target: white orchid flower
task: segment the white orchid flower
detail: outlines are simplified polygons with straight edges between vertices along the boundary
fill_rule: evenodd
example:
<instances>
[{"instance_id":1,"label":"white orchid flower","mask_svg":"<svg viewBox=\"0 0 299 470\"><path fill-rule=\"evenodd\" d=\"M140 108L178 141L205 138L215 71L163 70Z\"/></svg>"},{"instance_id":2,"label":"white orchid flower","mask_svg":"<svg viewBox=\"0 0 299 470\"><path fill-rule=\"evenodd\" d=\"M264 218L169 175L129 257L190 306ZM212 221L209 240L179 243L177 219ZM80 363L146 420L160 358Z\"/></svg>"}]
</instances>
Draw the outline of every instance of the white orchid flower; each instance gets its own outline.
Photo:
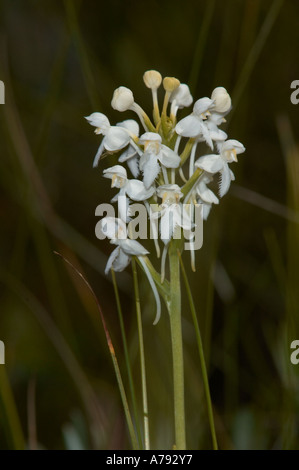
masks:
<instances>
[{"instance_id":1,"label":"white orchid flower","mask_svg":"<svg viewBox=\"0 0 299 470\"><path fill-rule=\"evenodd\" d=\"M151 218L154 220L160 217L160 237L164 244L164 247L161 259L161 281L163 282L165 275L165 267L166 257L168 249L168 245L177 230L181 228L188 231L191 231L192 224L190 216L179 201L183 196L180 187L176 184L168 184L159 186L156 191L157 196L162 199L162 203L160 206L160 210L155 212L151 213Z\"/></svg>"},{"instance_id":2,"label":"white orchid flower","mask_svg":"<svg viewBox=\"0 0 299 470\"><path fill-rule=\"evenodd\" d=\"M210 98L205 97L200 99L195 102L192 113L178 122L175 128L176 133L181 136L186 137L197 138L204 137L208 144L208 145L212 146L212 143L206 128L204 122L210 114L209 110L213 107L214 103Z\"/></svg>"},{"instance_id":3,"label":"white orchid flower","mask_svg":"<svg viewBox=\"0 0 299 470\"><path fill-rule=\"evenodd\" d=\"M214 174L219 172L221 176L219 188L219 194L222 198L227 192L230 186L231 181L234 180L234 175L230 169L228 164L232 162L237 162L237 155L245 151L245 147L239 141L231 139L224 142L219 146L220 151L219 155L215 154L207 155L201 157L196 161L195 166L204 170L209 173Z\"/></svg>"},{"instance_id":4,"label":"white orchid flower","mask_svg":"<svg viewBox=\"0 0 299 470\"><path fill-rule=\"evenodd\" d=\"M181 228L186 230L190 230L191 226L190 218L180 202L179 202L183 195L180 188L177 184L160 185L157 189L157 195L162 199L161 210L153 214L154 217L161 216L160 229L161 238L165 245L169 243L174 234L175 228Z\"/></svg>"},{"instance_id":5,"label":"white orchid flower","mask_svg":"<svg viewBox=\"0 0 299 470\"><path fill-rule=\"evenodd\" d=\"M100 222L100 226L103 234L110 239L110 243L117 246L110 256L105 269L105 275L109 272L112 267L114 271L120 272L124 270L130 262L131 256L143 256L149 253L140 243L135 240L128 239L127 234L127 227L122 219L111 217L104 217Z\"/></svg>"},{"instance_id":6,"label":"white orchid flower","mask_svg":"<svg viewBox=\"0 0 299 470\"><path fill-rule=\"evenodd\" d=\"M134 178L137 178L140 172L139 169L138 157L138 153L136 148L131 141L128 146L125 150L120 156L118 160L121 164L122 163L126 162ZM129 131L132 137L139 137L139 125L134 119L130 119L116 124L118 125L116 126L125 128Z\"/></svg>"},{"instance_id":7,"label":"white orchid flower","mask_svg":"<svg viewBox=\"0 0 299 470\"><path fill-rule=\"evenodd\" d=\"M128 238L127 229L126 225L121 219L107 216L103 218L100 222L102 233L110 239L110 243L116 245L116 247L110 255L105 270L106 276L111 269L117 272L121 272L127 267L131 260L132 256L137 256L146 274L153 291L156 302L156 316L153 323L154 325L159 321L161 314L161 304L158 292L155 283L143 258L145 256L150 253L139 243L135 240Z\"/></svg>"},{"instance_id":8,"label":"white orchid flower","mask_svg":"<svg viewBox=\"0 0 299 470\"><path fill-rule=\"evenodd\" d=\"M154 187L146 188L143 182L139 180L135 179L128 179L126 169L118 164L103 171L103 176L112 180L111 187L121 188L121 194L125 194L131 199L135 201L144 201L150 198L154 193L155 191Z\"/></svg>"},{"instance_id":9,"label":"white orchid flower","mask_svg":"<svg viewBox=\"0 0 299 470\"><path fill-rule=\"evenodd\" d=\"M96 128L95 133L98 134L102 134L104 137L99 147L93 162L93 167L96 167L105 148L108 152L114 152L122 149L126 147L129 143L131 138L129 133L125 126L122 127L118 126L111 126L108 119L105 115L101 113L95 112L89 116L85 117L90 124Z\"/></svg>"},{"instance_id":10,"label":"white orchid flower","mask_svg":"<svg viewBox=\"0 0 299 470\"><path fill-rule=\"evenodd\" d=\"M159 134L151 132L146 132L139 138L139 143L144 146L144 153L140 158L139 165L140 169L143 173L143 181L146 188L149 188L154 182L161 170L159 163L160 162L165 180L168 181L167 176L166 168L177 168L180 164L180 157L171 149L162 143L162 139Z\"/></svg>"},{"instance_id":11,"label":"white orchid flower","mask_svg":"<svg viewBox=\"0 0 299 470\"><path fill-rule=\"evenodd\" d=\"M153 187L147 189L142 181L135 179L128 179L126 169L120 165L116 165L103 171L103 177L111 179L111 187L119 188L120 190L117 195L113 196L112 202L118 202L118 207L120 215L123 220L127 222L129 221L128 217L129 201L127 197L134 201L140 202L141 201L145 201L151 197L154 194L155 190Z\"/></svg>"}]
</instances>

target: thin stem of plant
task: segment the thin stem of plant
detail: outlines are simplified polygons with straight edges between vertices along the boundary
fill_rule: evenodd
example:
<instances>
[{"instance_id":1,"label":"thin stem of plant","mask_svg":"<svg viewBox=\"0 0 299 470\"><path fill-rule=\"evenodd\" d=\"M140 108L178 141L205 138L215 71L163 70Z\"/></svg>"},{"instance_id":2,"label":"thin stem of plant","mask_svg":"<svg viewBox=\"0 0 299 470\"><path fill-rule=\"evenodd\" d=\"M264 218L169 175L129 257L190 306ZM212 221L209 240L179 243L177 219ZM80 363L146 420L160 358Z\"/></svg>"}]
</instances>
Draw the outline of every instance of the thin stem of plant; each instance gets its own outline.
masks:
<instances>
[{"instance_id":1,"label":"thin stem of plant","mask_svg":"<svg viewBox=\"0 0 299 470\"><path fill-rule=\"evenodd\" d=\"M145 450L150 450L150 440L149 427L148 406L147 393L146 372L145 361L144 346L143 333L141 312L139 290L136 263L134 259L132 259L132 267L136 307L137 321L139 342L140 356L141 377L142 389L143 411L144 434L144 438Z\"/></svg>"},{"instance_id":2,"label":"thin stem of plant","mask_svg":"<svg viewBox=\"0 0 299 470\"><path fill-rule=\"evenodd\" d=\"M175 432L175 447L179 450L186 450L185 414L184 391L184 375L183 352L182 332L181 321L181 297L180 274L180 266L179 259L175 245L175 241L171 241L169 251L170 275L170 300L168 304L170 319L171 338L173 365L174 406Z\"/></svg>"}]
</instances>

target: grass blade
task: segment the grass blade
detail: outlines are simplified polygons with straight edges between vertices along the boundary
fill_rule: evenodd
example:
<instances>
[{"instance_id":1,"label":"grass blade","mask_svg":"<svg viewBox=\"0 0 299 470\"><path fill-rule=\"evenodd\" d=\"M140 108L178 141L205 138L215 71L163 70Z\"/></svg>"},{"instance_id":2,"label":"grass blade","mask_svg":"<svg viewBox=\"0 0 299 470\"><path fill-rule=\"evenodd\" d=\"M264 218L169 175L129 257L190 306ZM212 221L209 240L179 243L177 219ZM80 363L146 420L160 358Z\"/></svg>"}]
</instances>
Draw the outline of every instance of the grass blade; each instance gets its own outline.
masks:
<instances>
[{"instance_id":1,"label":"grass blade","mask_svg":"<svg viewBox=\"0 0 299 470\"><path fill-rule=\"evenodd\" d=\"M136 426L137 435L140 448L142 448L142 443L141 436L138 419L137 404L134 384L132 376L132 372L130 362L127 342L126 337L124 324L122 311L120 299L117 285L115 273L113 269L111 269L112 280L113 284L116 301L118 315L120 326L123 345L124 349L125 359L128 377L129 381L129 385L131 396L134 414Z\"/></svg>"},{"instance_id":2,"label":"grass blade","mask_svg":"<svg viewBox=\"0 0 299 470\"><path fill-rule=\"evenodd\" d=\"M204 387L207 403L208 414L213 445L213 449L216 450L218 449L213 413L211 398L207 372L205 360L202 340L198 322L194 303L191 291L185 269L180 254L178 250L178 254L181 266L182 273L186 289L195 330L198 347L203 378Z\"/></svg>"}]
</instances>

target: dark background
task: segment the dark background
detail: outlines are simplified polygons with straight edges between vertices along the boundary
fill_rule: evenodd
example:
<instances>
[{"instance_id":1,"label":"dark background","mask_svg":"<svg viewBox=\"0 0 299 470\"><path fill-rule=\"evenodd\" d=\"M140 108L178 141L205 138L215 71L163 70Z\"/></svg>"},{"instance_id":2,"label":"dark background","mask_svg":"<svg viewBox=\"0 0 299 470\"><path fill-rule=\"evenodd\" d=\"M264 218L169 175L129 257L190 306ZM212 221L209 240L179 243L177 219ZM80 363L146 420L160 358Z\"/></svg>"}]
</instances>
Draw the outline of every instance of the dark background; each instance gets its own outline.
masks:
<instances>
[{"instance_id":1,"label":"dark background","mask_svg":"<svg viewBox=\"0 0 299 470\"><path fill-rule=\"evenodd\" d=\"M236 181L204 225L204 247L196 254L197 272L188 274L193 290L206 353L219 444L222 449L299 449L298 366L290 363L290 341L299 338L298 314L299 158L297 143L299 108L290 102L291 82L299 78L298 35L299 3L293 0L220 0L146 2L128 1L35 1L1 0L0 5L0 78L5 84L5 105L0 105L1 141L0 201L1 229L0 259L1 263L0 338L6 346L6 364L0 367L0 449L42 446L48 449L73 448L130 449L123 409L103 329L94 300L80 277L52 252L59 251L86 276L98 297L114 344L126 387L127 381L120 330L111 278L103 273L111 248L107 241L98 241L94 235L96 205L109 200L113 193L101 175L104 167L110 166L106 159L97 170L92 169L92 161L100 141L83 117L97 111L107 114L112 123L133 116L128 112L121 116L109 107L114 89L122 84L133 90L136 101L150 112L150 92L143 86L142 75L146 69L158 69L163 76L174 76L189 84L195 99L210 95L215 86L225 86L232 96L233 106L226 129L230 137L241 141L247 149L234 167ZM167 311L155 328L152 324L154 303L146 281L139 272L147 365L151 439L154 448L169 448L173 445L171 363ZM194 449L211 447L197 346L188 305L184 293L183 324L184 332L188 446ZM117 276L138 399L141 404L137 329L131 273L129 269ZM185 265L190 266L187 253Z\"/></svg>"}]
</instances>

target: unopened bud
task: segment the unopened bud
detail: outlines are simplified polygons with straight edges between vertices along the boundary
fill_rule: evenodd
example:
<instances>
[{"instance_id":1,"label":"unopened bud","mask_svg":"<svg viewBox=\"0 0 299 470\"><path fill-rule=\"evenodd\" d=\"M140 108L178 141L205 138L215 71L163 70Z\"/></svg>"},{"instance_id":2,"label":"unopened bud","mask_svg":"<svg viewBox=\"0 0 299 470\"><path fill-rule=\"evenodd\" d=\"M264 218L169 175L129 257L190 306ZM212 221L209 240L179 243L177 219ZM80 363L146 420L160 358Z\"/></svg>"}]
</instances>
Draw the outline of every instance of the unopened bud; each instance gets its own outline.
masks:
<instances>
[{"instance_id":1,"label":"unopened bud","mask_svg":"<svg viewBox=\"0 0 299 470\"><path fill-rule=\"evenodd\" d=\"M134 103L134 98L133 94L131 90L125 87L121 86L114 91L113 97L111 102L111 106L116 110L122 112L128 110Z\"/></svg>"},{"instance_id":2,"label":"unopened bud","mask_svg":"<svg viewBox=\"0 0 299 470\"><path fill-rule=\"evenodd\" d=\"M231 107L231 100L230 96L224 87L218 87L214 89L212 93L211 98L214 102L215 106L214 105L213 111L220 113L224 113L228 111Z\"/></svg>"},{"instance_id":3,"label":"unopened bud","mask_svg":"<svg viewBox=\"0 0 299 470\"><path fill-rule=\"evenodd\" d=\"M193 101L193 98L190 92L188 85L184 84L180 84L178 88L171 94L170 98L170 102L172 102L175 100L177 106L180 108L186 107L191 105Z\"/></svg>"},{"instance_id":4,"label":"unopened bud","mask_svg":"<svg viewBox=\"0 0 299 470\"><path fill-rule=\"evenodd\" d=\"M153 70L149 70L144 73L143 78L145 84L148 88L152 89L156 89L160 86L162 81L162 77L160 73L157 71Z\"/></svg>"},{"instance_id":5,"label":"unopened bud","mask_svg":"<svg viewBox=\"0 0 299 470\"><path fill-rule=\"evenodd\" d=\"M179 87L180 83L180 81L174 77L165 77L163 80L163 86L166 92L172 93L174 91Z\"/></svg>"}]
</instances>

